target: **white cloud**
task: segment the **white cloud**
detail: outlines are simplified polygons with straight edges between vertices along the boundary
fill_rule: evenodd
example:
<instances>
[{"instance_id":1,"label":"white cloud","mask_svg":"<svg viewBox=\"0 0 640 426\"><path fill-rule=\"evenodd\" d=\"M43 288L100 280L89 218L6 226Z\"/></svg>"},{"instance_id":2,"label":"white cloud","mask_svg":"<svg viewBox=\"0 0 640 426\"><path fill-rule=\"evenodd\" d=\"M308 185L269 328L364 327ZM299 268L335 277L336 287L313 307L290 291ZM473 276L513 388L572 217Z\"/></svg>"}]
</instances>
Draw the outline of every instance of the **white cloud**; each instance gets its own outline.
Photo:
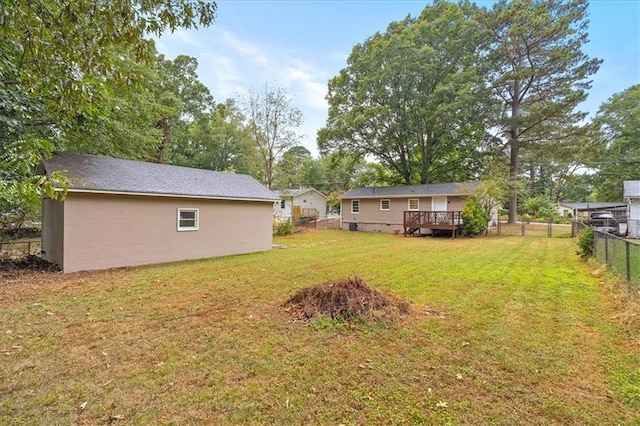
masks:
<instances>
[{"instance_id":1,"label":"white cloud","mask_svg":"<svg viewBox=\"0 0 640 426\"><path fill-rule=\"evenodd\" d=\"M248 58L250 61L262 66L267 66L269 63L269 59L263 52L263 48L256 44L238 38L228 31L223 31L221 34L221 42L226 46L232 49L243 56Z\"/></svg>"}]
</instances>

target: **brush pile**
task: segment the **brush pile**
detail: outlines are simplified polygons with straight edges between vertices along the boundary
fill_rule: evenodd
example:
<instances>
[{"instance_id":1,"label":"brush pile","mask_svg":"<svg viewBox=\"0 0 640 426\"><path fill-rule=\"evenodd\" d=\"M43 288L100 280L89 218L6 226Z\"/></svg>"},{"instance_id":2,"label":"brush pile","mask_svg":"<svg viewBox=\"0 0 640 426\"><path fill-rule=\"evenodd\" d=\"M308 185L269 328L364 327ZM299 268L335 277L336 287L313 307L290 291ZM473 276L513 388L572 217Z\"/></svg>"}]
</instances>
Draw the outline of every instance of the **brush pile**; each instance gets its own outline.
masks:
<instances>
[{"instance_id":1,"label":"brush pile","mask_svg":"<svg viewBox=\"0 0 640 426\"><path fill-rule=\"evenodd\" d=\"M287 309L300 319L311 320L321 316L332 319L337 319L346 321L360 319L387 317L409 314L410 307L408 302L394 300L367 286L360 277L345 280L331 281L300 290L284 304Z\"/></svg>"},{"instance_id":2,"label":"brush pile","mask_svg":"<svg viewBox=\"0 0 640 426\"><path fill-rule=\"evenodd\" d=\"M41 272L52 272L59 271L59 267L43 259L37 255L29 254L27 256L15 259L4 256L0 257L0 276L6 277L15 276L29 272L36 271Z\"/></svg>"}]
</instances>

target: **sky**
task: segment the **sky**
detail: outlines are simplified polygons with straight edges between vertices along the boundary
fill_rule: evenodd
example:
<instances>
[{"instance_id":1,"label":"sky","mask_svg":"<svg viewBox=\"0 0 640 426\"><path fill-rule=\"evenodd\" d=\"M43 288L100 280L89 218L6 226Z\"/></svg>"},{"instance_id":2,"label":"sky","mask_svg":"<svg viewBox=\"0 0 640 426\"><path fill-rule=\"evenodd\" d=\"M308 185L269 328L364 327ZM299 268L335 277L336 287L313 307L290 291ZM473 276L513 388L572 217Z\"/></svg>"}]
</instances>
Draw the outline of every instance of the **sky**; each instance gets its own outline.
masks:
<instances>
[{"instance_id":1,"label":"sky","mask_svg":"<svg viewBox=\"0 0 640 426\"><path fill-rule=\"evenodd\" d=\"M317 156L316 133L325 123L329 106L325 100L328 82L344 68L352 48L377 32L384 32L390 22L403 20L407 15L416 16L431 2L407 0L217 0L217 20L208 28L177 31L164 35L156 41L158 51L170 60L181 54L197 58L199 80L209 88L216 102L223 102L229 98L237 99L249 90L264 90L265 85L280 86L292 96L292 105L301 110L304 116L304 123L297 131L303 135L300 143ZM594 116L601 104L612 96L635 84L640 84L640 0L592 0L589 5L589 42L582 50L592 58L602 58L603 62L597 74L591 77L593 83L588 99L578 108ZM481 1L475 3L490 8L494 1Z\"/></svg>"}]
</instances>

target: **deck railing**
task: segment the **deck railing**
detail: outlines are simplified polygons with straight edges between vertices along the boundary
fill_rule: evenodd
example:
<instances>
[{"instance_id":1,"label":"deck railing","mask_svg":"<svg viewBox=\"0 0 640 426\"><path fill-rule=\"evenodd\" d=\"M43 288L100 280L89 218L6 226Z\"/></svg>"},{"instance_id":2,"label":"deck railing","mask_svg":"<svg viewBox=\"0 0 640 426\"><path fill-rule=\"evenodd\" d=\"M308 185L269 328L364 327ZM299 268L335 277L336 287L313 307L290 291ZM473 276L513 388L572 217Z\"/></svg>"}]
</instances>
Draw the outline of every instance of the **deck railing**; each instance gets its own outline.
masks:
<instances>
[{"instance_id":1,"label":"deck railing","mask_svg":"<svg viewBox=\"0 0 640 426\"><path fill-rule=\"evenodd\" d=\"M422 227L426 227L442 225L454 226L458 226L462 224L461 211L404 211L404 227L413 227L417 228Z\"/></svg>"}]
</instances>

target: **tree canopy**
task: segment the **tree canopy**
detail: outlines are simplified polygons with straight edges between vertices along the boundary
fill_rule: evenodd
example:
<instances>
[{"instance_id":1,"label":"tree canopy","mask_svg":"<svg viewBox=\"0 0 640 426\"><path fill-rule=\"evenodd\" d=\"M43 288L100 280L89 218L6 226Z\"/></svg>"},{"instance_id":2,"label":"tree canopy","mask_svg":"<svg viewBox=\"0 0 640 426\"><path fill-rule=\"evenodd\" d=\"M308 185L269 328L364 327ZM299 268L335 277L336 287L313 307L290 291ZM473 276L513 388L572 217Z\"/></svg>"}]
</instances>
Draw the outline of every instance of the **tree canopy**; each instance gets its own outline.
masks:
<instances>
[{"instance_id":1,"label":"tree canopy","mask_svg":"<svg viewBox=\"0 0 640 426\"><path fill-rule=\"evenodd\" d=\"M262 159L262 165L264 173L264 183L268 188L272 188L276 173L276 165L284 153L298 143L300 136L297 132L297 128L302 124L303 120L302 112L292 104L292 100L289 94L282 87L265 85L264 90L260 91L251 88L242 101L242 109L253 141Z\"/></svg>"},{"instance_id":2,"label":"tree canopy","mask_svg":"<svg viewBox=\"0 0 640 426\"><path fill-rule=\"evenodd\" d=\"M489 11L483 11L480 16L482 21L493 33L491 52L493 66L491 79L494 93L503 105L502 115L496 123L502 130L501 137L505 140L510 159L509 180L511 187L509 202L509 222L515 221L517 208L517 181L521 175L520 161L522 152L542 147L548 155L553 156L557 146L565 143L585 129L579 124L587 115L575 109L585 99L592 82L588 78L598 70L601 60L589 58L581 49L588 40L587 0L562 1L558 0L501 0Z\"/></svg>"},{"instance_id":3,"label":"tree canopy","mask_svg":"<svg viewBox=\"0 0 640 426\"><path fill-rule=\"evenodd\" d=\"M63 1L41 0L12 0L0 3L0 160L2 167L1 207L4 211L19 209L39 192L44 178L32 175L36 164L56 147L63 148L75 145L79 150L86 151L89 138L80 136L81 132L93 132L91 148L106 147L104 135L109 131L125 136L119 146L112 145L113 151L126 152L129 157L142 156L136 147L150 143L154 136L153 131L130 132L121 127L125 121L117 118L141 100L139 109L152 115L151 106L144 101L144 90L130 91L142 81L145 72L139 64L154 60L155 47L147 37L178 29L210 25L215 17L216 3L200 0L180 0L168 2L152 2L137 0L115 0L107 2L84 0ZM124 126L136 127L137 121L133 120Z\"/></svg>"},{"instance_id":4,"label":"tree canopy","mask_svg":"<svg viewBox=\"0 0 640 426\"><path fill-rule=\"evenodd\" d=\"M490 111L490 97L484 77L487 65L482 52L488 41L488 34L474 18L475 8L468 4L454 4L439 0L432 6L427 6L419 17L391 23L384 34L378 33L354 47L348 59L348 66L329 82L329 114L326 127L319 131L318 141L321 152L341 151L363 156L371 155L390 169L406 184L469 179L476 177L481 165L481 152L478 148L485 132L483 117Z\"/></svg>"},{"instance_id":5,"label":"tree canopy","mask_svg":"<svg viewBox=\"0 0 640 426\"><path fill-rule=\"evenodd\" d=\"M640 85L633 85L622 92L614 95L601 106L593 124L594 128L594 144L591 151L592 155L588 164L596 170L595 186L597 199L604 201L621 201L623 193L622 182L626 180L640 180Z\"/></svg>"}]
</instances>

